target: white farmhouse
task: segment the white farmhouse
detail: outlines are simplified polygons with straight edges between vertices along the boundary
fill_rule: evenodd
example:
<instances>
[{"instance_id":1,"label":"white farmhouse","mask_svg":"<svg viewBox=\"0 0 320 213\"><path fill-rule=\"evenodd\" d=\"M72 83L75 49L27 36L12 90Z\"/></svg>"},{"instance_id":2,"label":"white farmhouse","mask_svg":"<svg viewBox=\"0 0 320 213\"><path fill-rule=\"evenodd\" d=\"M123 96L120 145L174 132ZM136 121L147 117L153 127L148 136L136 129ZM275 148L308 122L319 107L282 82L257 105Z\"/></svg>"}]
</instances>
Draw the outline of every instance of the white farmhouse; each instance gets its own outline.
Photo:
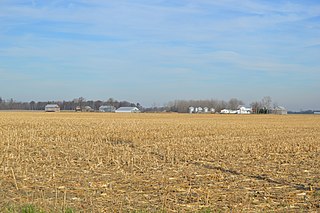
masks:
<instances>
[{"instance_id":1,"label":"white farmhouse","mask_svg":"<svg viewBox=\"0 0 320 213\"><path fill-rule=\"evenodd\" d=\"M230 110L226 109L224 109L219 112L222 114L229 114L230 112Z\"/></svg>"},{"instance_id":2,"label":"white farmhouse","mask_svg":"<svg viewBox=\"0 0 320 213\"><path fill-rule=\"evenodd\" d=\"M194 113L195 108L191 106L189 107L189 111L190 115L192 113Z\"/></svg>"},{"instance_id":3,"label":"white farmhouse","mask_svg":"<svg viewBox=\"0 0 320 213\"><path fill-rule=\"evenodd\" d=\"M251 114L252 112L252 108L247 108L243 106L239 106L237 110L237 114Z\"/></svg>"},{"instance_id":4,"label":"white farmhouse","mask_svg":"<svg viewBox=\"0 0 320 213\"><path fill-rule=\"evenodd\" d=\"M220 111L220 114L237 114L238 112L239 111L235 110L224 109Z\"/></svg>"}]
</instances>

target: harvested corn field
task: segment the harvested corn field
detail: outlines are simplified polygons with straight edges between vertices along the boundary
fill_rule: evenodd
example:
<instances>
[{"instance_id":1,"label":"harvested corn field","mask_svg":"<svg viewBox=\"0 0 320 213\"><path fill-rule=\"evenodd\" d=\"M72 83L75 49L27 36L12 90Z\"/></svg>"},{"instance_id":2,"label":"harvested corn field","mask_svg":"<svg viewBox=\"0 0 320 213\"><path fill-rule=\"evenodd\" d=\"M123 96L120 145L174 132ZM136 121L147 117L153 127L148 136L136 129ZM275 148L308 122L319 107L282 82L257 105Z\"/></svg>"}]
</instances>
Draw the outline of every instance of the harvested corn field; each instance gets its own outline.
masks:
<instances>
[{"instance_id":1,"label":"harvested corn field","mask_svg":"<svg viewBox=\"0 0 320 213\"><path fill-rule=\"evenodd\" d=\"M81 212L141 211L189 212L210 210L215 211L255 212L260 211L303 211L316 212L320 210L320 116L308 115L277 116L273 115L200 115L178 114L134 114L78 113L0 112L0 119L0 210L4 211L11 207L31 204L45 211L61 211L68 208Z\"/></svg>"}]
</instances>

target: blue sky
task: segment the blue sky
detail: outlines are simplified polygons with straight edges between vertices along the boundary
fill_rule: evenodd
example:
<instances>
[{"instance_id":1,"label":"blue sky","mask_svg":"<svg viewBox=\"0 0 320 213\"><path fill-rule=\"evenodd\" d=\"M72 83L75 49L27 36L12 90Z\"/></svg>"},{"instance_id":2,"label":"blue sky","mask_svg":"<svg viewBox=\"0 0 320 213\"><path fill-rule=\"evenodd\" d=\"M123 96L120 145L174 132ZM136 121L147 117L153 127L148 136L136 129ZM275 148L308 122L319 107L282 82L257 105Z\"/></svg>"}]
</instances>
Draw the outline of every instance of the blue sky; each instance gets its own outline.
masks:
<instances>
[{"instance_id":1,"label":"blue sky","mask_svg":"<svg viewBox=\"0 0 320 213\"><path fill-rule=\"evenodd\" d=\"M88 99L106 100L110 97L141 103L146 106L163 104L173 99L220 99L227 100L234 97L239 98L249 104L266 96L271 96L274 102L293 110L320 108L320 2L316 0L293 1L287 0L214 0L104 0L32 0L0 0L0 97L23 101L68 100L82 96Z\"/></svg>"}]
</instances>

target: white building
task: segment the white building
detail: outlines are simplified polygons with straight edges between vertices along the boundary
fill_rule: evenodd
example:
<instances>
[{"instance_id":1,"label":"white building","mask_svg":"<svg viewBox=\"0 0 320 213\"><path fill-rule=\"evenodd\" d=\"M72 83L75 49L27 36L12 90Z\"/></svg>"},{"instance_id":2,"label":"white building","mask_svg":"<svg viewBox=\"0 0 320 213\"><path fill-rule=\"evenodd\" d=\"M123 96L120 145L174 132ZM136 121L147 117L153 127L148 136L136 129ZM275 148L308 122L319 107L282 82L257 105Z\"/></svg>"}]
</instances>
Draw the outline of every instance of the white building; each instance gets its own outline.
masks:
<instances>
[{"instance_id":1,"label":"white building","mask_svg":"<svg viewBox=\"0 0 320 213\"><path fill-rule=\"evenodd\" d=\"M195 108L191 106L190 108L189 106L189 111L190 115L192 113L194 113Z\"/></svg>"},{"instance_id":2,"label":"white building","mask_svg":"<svg viewBox=\"0 0 320 213\"><path fill-rule=\"evenodd\" d=\"M94 110L89 106L85 106L84 109L85 112L93 112Z\"/></svg>"},{"instance_id":3,"label":"white building","mask_svg":"<svg viewBox=\"0 0 320 213\"><path fill-rule=\"evenodd\" d=\"M45 107L45 112L60 112L60 107L56 104L47 104Z\"/></svg>"},{"instance_id":4,"label":"white building","mask_svg":"<svg viewBox=\"0 0 320 213\"><path fill-rule=\"evenodd\" d=\"M213 108L209 109L208 107L202 107L204 108L200 107L194 107L190 106L189 108L189 112L190 114L193 113L215 113L215 110Z\"/></svg>"},{"instance_id":5,"label":"white building","mask_svg":"<svg viewBox=\"0 0 320 213\"><path fill-rule=\"evenodd\" d=\"M222 114L230 114L230 110L226 109L224 109L219 112Z\"/></svg>"},{"instance_id":6,"label":"white building","mask_svg":"<svg viewBox=\"0 0 320 213\"><path fill-rule=\"evenodd\" d=\"M117 113L138 113L141 111L136 107L121 107L116 110L114 111Z\"/></svg>"},{"instance_id":7,"label":"white building","mask_svg":"<svg viewBox=\"0 0 320 213\"><path fill-rule=\"evenodd\" d=\"M220 111L220 114L237 114L238 112L239 111L235 110L224 109Z\"/></svg>"},{"instance_id":8,"label":"white building","mask_svg":"<svg viewBox=\"0 0 320 213\"><path fill-rule=\"evenodd\" d=\"M237 112L237 114L251 114L252 112L252 108L247 108L243 106L239 106Z\"/></svg>"},{"instance_id":9,"label":"white building","mask_svg":"<svg viewBox=\"0 0 320 213\"><path fill-rule=\"evenodd\" d=\"M116 110L117 109L113 106L108 105L104 105L99 107L99 112L115 112Z\"/></svg>"},{"instance_id":10,"label":"white building","mask_svg":"<svg viewBox=\"0 0 320 213\"><path fill-rule=\"evenodd\" d=\"M272 112L274 113L272 114L279 114L283 115L287 114L287 112L286 108L281 106L278 106L274 108Z\"/></svg>"}]
</instances>

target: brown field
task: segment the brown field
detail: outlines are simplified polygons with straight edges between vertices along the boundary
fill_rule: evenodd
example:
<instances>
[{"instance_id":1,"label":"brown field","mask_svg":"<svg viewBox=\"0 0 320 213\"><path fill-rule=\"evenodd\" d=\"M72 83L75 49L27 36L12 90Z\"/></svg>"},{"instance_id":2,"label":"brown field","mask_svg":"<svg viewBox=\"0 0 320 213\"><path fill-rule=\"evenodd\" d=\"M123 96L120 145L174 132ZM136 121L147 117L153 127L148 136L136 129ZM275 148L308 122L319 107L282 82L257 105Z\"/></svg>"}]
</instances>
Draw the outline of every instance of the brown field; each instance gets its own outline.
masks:
<instances>
[{"instance_id":1,"label":"brown field","mask_svg":"<svg viewBox=\"0 0 320 213\"><path fill-rule=\"evenodd\" d=\"M134 114L78 113L0 112L0 213L29 203L40 209L50 212L61 212L68 208L81 212L143 211L150 212L207 212L211 211L216 212L264 212L268 211L285 212L320 212L320 116L310 115L289 115L285 116L265 115L200 115L178 114Z\"/></svg>"}]
</instances>

